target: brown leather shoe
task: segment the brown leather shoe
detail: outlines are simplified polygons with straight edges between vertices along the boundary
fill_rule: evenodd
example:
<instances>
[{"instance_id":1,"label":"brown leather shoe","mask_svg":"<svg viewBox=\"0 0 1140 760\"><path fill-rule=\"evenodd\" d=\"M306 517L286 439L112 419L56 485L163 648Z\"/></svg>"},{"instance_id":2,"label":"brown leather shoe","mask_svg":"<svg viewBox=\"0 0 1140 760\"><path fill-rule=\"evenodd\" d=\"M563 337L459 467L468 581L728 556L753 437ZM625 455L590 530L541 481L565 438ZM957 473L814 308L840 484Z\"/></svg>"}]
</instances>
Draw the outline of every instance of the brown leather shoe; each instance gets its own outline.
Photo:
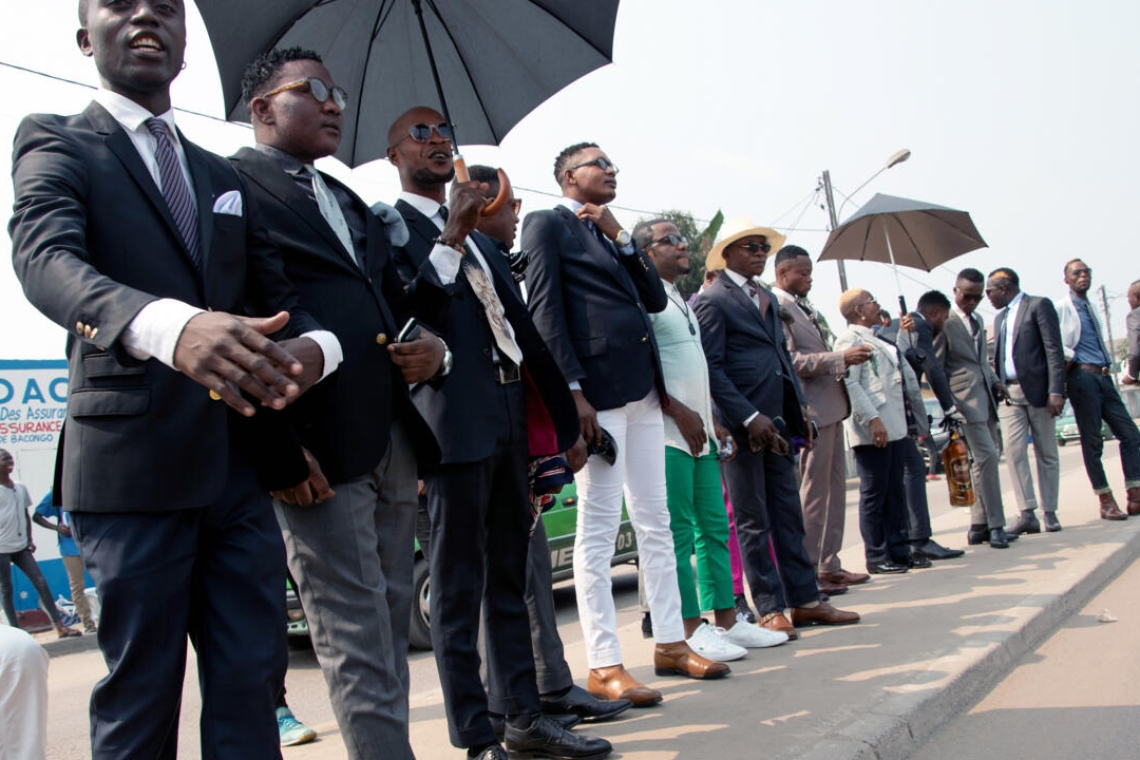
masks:
<instances>
[{"instance_id":1,"label":"brown leather shoe","mask_svg":"<svg viewBox=\"0 0 1140 760\"><path fill-rule=\"evenodd\" d=\"M794 625L845 625L859 622L860 618L859 614L855 612L840 610L825 602L821 602L813 607L797 607L792 609L792 621Z\"/></svg>"},{"instance_id":2,"label":"brown leather shoe","mask_svg":"<svg viewBox=\"0 0 1140 760\"><path fill-rule=\"evenodd\" d=\"M767 629L784 633L788 636L789 641L798 639L798 634L794 627L780 610L766 614L762 616L758 624L759 626Z\"/></svg>"},{"instance_id":3,"label":"brown leather shoe","mask_svg":"<svg viewBox=\"0 0 1140 760\"><path fill-rule=\"evenodd\" d=\"M819 580L817 585L820 592L829 596L836 596L847 592L849 586L839 583L835 583Z\"/></svg>"},{"instance_id":4,"label":"brown leather shoe","mask_svg":"<svg viewBox=\"0 0 1140 760\"><path fill-rule=\"evenodd\" d=\"M1127 488L1127 514L1130 516L1140 516L1140 487Z\"/></svg>"},{"instance_id":5,"label":"brown leather shoe","mask_svg":"<svg viewBox=\"0 0 1140 760\"><path fill-rule=\"evenodd\" d=\"M666 644L657 643L654 650L654 658L655 672L657 676L680 675L698 679L718 679L731 673L729 666L703 657L694 652L685 641Z\"/></svg>"},{"instance_id":6,"label":"brown leather shoe","mask_svg":"<svg viewBox=\"0 0 1140 760\"><path fill-rule=\"evenodd\" d=\"M1127 519L1128 515L1120 510L1112 493L1106 492L1098 495L1100 504L1100 515L1101 519L1118 521Z\"/></svg>"},{"instance_id":7,"label":"brown leather shoe","mask_svg":"<svg viewBox=\"0 0 1140 760\"><path fill-rule=\"evenodd\" d=\"M610 700L624 699L631 701L634 707L647 707L660 703L663 697L661 693L640 683L630 675L621 663L613 666L591 669L588 678L587 691L596 698Z\"/></svg>"},{"instance_id":8,"label":"brown leather shoe","mask_svg":"<svg viewBox=\"0 0 1140 760\"><path fill-rule=\"evenodd\" d=\"M843 569L835 572L819 573L817 577L819 582L823 583L840 584L848 586L859 585L865 583L870 580L870 575L863 573L856 573Z\"/></svg>"}]
</instances>

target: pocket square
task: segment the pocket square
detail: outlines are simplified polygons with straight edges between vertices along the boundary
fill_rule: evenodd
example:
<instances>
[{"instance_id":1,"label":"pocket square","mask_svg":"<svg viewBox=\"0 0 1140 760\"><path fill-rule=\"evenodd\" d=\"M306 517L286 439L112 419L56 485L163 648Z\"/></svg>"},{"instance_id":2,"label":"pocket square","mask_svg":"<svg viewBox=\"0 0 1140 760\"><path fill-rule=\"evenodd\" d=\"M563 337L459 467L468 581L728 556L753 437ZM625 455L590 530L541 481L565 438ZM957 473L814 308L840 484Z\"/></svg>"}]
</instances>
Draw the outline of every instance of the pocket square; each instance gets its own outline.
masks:
<instances>
[{"instance_id":1,"label":"pocket square","mask_svg":"<svg viewBox=\"0 0 1140 760\"><path fill-rule=\"evenodd\" d=\"M241 216L243 212L243 200L240 191L236 190L232 190L224 193L217 198L214 203L213 208L213 213Z\"/></svg>"}]
</instances>

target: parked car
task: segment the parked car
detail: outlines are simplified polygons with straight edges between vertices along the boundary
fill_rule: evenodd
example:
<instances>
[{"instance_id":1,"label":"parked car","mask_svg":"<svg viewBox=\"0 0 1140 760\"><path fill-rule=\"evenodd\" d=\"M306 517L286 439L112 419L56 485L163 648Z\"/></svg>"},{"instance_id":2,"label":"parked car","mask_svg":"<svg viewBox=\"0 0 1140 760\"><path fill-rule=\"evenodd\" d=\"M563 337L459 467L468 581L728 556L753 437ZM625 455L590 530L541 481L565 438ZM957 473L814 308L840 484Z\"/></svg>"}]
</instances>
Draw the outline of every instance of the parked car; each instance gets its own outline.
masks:
<instances>
[{"instance_id":1,"label":"parked car","mask_svg":"<svg viewBox=\"0 0 1140 760\"><path fill-rule=\"evenodd\" d=\"M931 432L930 436L933 443L933 448L940 454L935 459L933 469L931 465L931 447L921 440L917 442L919 450L927 467L928 473L939 474L944 473L944 467L940 455L949 440L949 432L940 426L944 417L940 403L934 398L926 398L924 402L927 413L931 420L930 426Z\"/></svg>"},{"instance_id":2,"label":"parked car","mask_svg":"<svg viewBox=\"0 0 1140 760\"><path fill-rule=\"evenodd\" d=\"M1065 405L1060 416L1056 420L1055 426L1057 442L1059 446L1064 446L1070 441L1079 440L1079 432L1075 416L1067 399ZM1115 438L1107 424L1102 421L1101 426L1101 433L1104 440L1111 440Z\"/></svg>"},{"instance_id":3,"label":"parked car","mask_svg":"<svg viewBox=\"0 0 1140 760\"><path fill-rule=\"evenodd\" d=\"M542 516L548 539L554 582L570 579L573 574L573 549L576 531L577 507L576 484L570 483L559 492L554 506ZM411 647L428 650L432 648L430 632L430 579L429 564L417 541L415 546L416 560L413 575L413 597L409 635ZM614 565L636 561L638 557L636 535L625 509L615 541ZM293 589L287 584L288 633L291 638L300 641L306 640L309 634L307 622L299 600Z\"/></svg>"}]
</instances>

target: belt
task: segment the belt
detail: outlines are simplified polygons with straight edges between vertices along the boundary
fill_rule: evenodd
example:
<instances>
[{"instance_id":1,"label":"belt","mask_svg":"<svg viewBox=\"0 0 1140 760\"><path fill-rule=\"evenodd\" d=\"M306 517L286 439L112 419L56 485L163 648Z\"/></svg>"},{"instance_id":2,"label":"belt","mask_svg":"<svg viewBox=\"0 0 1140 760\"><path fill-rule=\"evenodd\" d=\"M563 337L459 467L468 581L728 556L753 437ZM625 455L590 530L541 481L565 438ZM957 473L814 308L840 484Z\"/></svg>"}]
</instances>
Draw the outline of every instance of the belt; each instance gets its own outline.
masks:
<instances>
[{"instance_id":1,"label":"belt","mask_svg":"<svg viewBox=\"0 0 1140 760\"><path fill-rule=\"evenodd\" d=\"M501 385L505 385L518 382L521 380L520 366L508 360L505 361L495 362L495 367L497 378L497 382Z\"/></svg>"},{"instance_id":2,"label":"belt","mask_svg":"<svg viewBox=\"0 0 1140 760\"><path fill-rule=\"evenodd\" d=\"M1070 367L1070 369L1079 369L1092 372L1104 376L1110 375L1109 368L1101 365L1078 363L1073 363Z\"/></svg>"}]
</instances>

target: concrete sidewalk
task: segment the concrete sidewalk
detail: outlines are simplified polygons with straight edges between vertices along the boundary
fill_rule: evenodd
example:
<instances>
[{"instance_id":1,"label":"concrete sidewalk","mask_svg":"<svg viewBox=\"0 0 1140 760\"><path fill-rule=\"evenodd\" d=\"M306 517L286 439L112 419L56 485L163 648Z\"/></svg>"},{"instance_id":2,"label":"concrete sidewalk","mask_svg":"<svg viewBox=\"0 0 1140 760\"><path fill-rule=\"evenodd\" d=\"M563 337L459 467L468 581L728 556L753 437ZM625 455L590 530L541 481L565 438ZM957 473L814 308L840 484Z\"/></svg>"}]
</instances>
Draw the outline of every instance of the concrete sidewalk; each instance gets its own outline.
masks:
<instances>
[{"instance_id":1,"label":"concrete sidewalk","mask_svg":"<svg viewBox=\"0 0 1140 760\"><path fill-rule=\"evenodd\" d=\"M1007 550L968 546L966 557L900 576L880 576L832 601L864 615L862 624L847 627L801 629L801 640L768 650L754 650L747 659L732 664L732 676L716 683L653 675L652 642L642 639L633 568L615 570L615 594L625 663L635 676L665 693L662 706L628 712L623 720L575 729L612 740L616 758L665 760L675 758L875 758L882 760L907 757L942 725L976 702L1024 656L1140 554L1140 518L1114 524L1100 520L1077 447L1061 449L1061 533L1023 537ZM430 653L412 654L411 740L421 760L463 756L449 745L440 689ZM319 742L283 750L285 760L346 757L325 696L309 698L297 689L297 714L321 732ZM949 507L944 480L927 484L937 541L951 547L964 547L968 511ZM585 658L570 584L555 588L567 658L580 683L585 683ZM856 511L857 493L848 491L847 545L842 555L845 567L863 569ZM180 757L197 757L192 675L187 684ZM294 697L293 681L312 671L311 653L294 652L289 701ZM1111 443L1105 454L1105 469L1121 497L1119 454ZM1011 521L1016 515L1015 501L1007 490L1006 515ZM49 643L49 648L86 646L67 641Z\"/></svg>"}]
</instances>

